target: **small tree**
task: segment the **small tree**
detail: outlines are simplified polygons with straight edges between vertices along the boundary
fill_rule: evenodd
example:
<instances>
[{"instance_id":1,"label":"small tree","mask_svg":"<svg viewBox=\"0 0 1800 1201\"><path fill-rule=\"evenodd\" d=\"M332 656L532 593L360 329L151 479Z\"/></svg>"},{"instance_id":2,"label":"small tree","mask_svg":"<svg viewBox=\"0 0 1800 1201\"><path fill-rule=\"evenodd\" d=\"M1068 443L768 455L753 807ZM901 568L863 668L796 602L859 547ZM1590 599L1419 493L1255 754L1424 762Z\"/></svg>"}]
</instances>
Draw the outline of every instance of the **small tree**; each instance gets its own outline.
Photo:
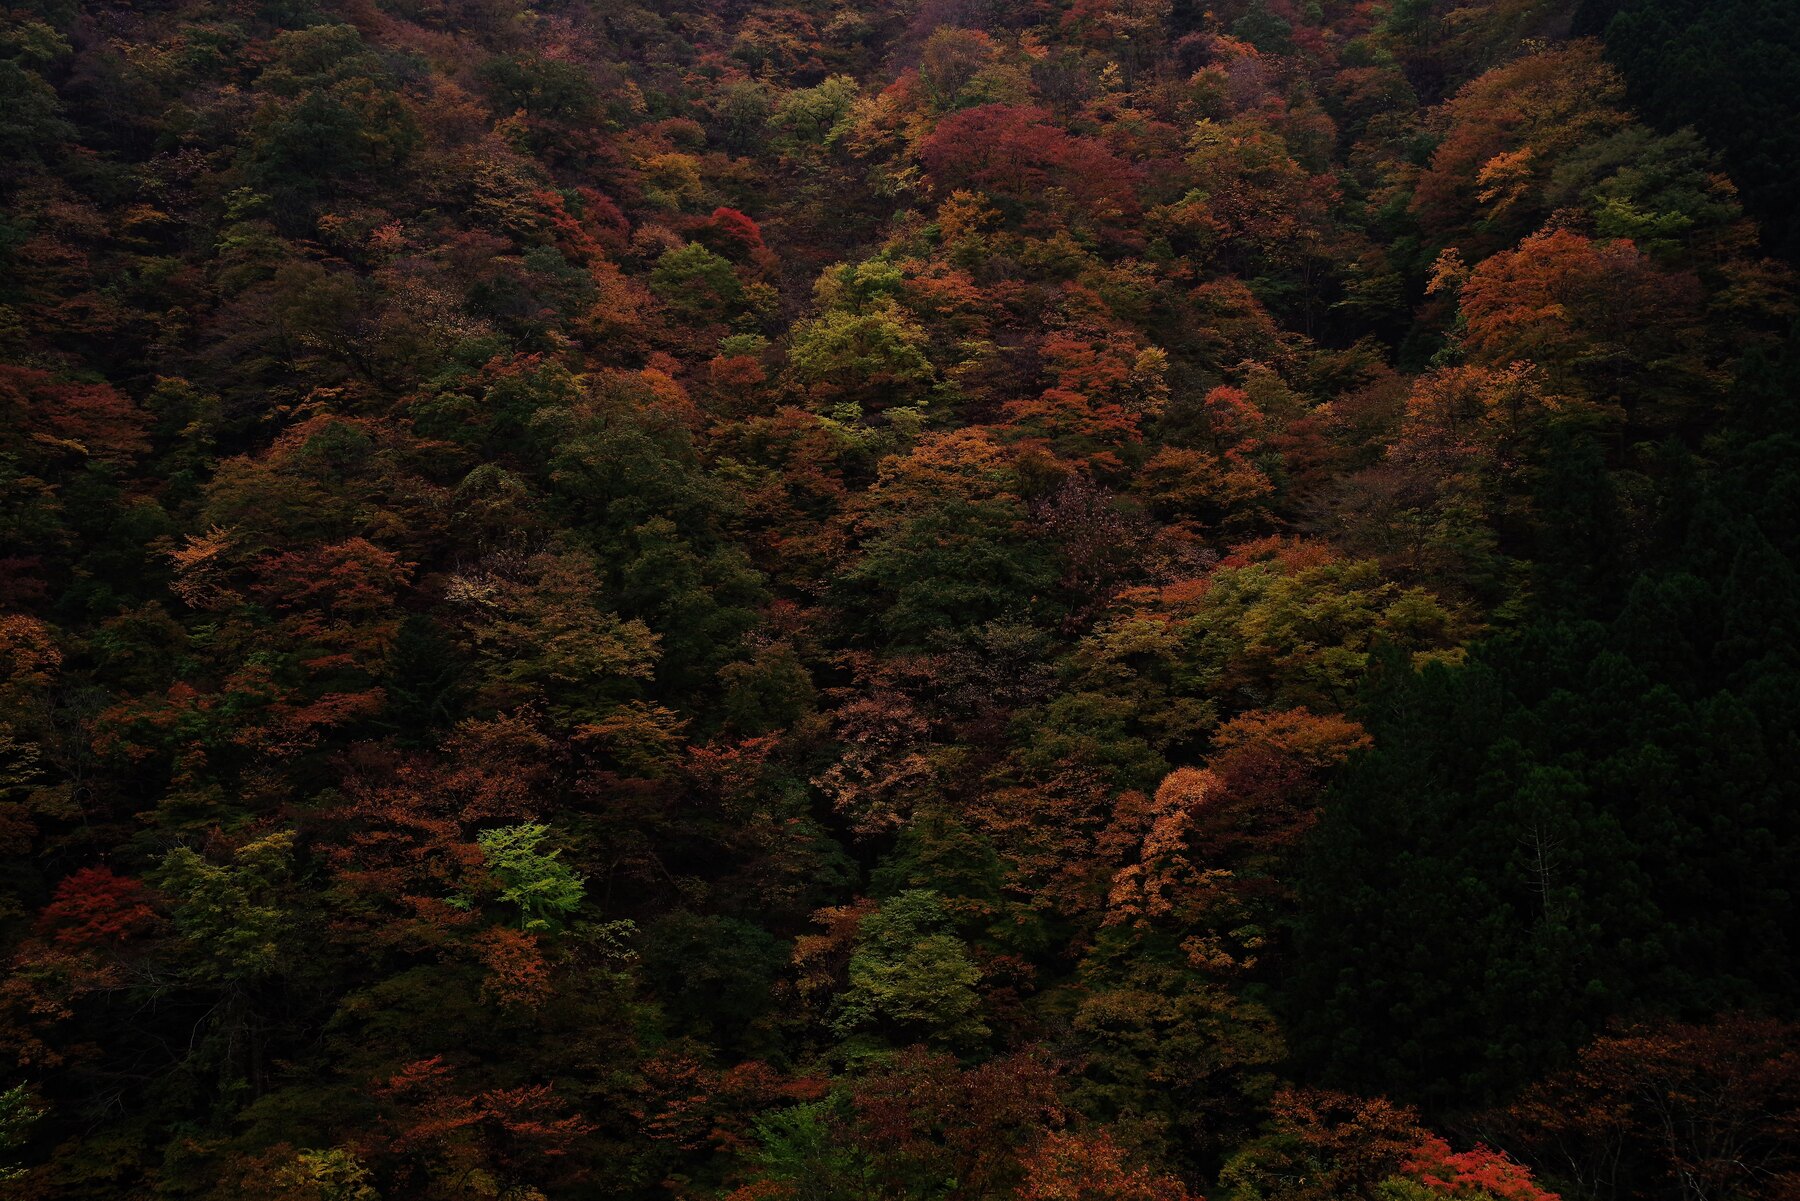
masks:
<instances>
[{"instance_id":1,"label":"small tree","mask_svg":"<svg viewBox=\"0 0 1800 1201\"><path fill-rule=\"evenodd\" d=\"M666 252L659 258L649 277L651 290L671 308L683 316L697 320L721 320L733 314L744 303L744 289L730 261L703 245L690 243Z\"/></svg>"},{"instance_id":2,"label":"small tree","mask_svg":"<svg viewBox=\"0 0 1800 1201\"><path fill-rule=\"evenodd\" d=\"M849 984L834 1024L840 1035L873 1028L964 1043L982 1040L990 1033L980 1019L980 997L975 988L982 974L955 933L938 894L924 889L899 893L863 921L848 968Z\"/></svg>"},{"instance_id":3,"label":"small tree","mask_svg":"<svg viewBox=\"0 0 1800 1201\"><path fill-rule=\"evenodd\" d=\"M24 1169L11 1162L12 1156L26 1143L33 1127L44 1111L32 1105L26 1086L20 1084L0 1093L0 1183L16 1179L24 1174Z\"/></svg>"},{"instance_id":4,"label":"small tree","mask_svg":"<svg viewBox=\"0 0 1800 1201\"><path fill-rule=\"evenodd\" d=\"M540 852L538 848L548 833L548 825L530 822L483 831L477 838L489 870L500 885L500 899L518 907L520 928L529 931L552 931L560 928L563 918L579 906L585 894L584 878L556 860L561 851Z\"/></svg>"}]
</instances>

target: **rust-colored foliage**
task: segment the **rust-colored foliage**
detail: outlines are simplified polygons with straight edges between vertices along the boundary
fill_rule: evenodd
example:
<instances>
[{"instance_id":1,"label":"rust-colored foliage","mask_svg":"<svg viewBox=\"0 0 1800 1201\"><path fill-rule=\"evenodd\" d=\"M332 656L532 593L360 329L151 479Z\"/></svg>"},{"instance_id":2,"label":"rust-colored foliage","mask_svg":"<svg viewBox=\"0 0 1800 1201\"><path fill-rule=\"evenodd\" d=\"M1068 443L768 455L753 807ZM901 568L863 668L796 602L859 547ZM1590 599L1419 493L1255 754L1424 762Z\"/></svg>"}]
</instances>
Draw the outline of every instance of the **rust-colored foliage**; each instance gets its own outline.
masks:
<instances>
[{"instance_id":1,"label":"rust-colored foliage","mask_svg":"<svg viewBox=\"0 0 1800 1201\"><path fill-rule=\"evenodd\" d=\"M152 904L153 894L137 880L117 875L103 865L79 869L59 884L50 902L37 915L37 929L60 946L75 948L115 946L155 929L159 918Z\"/></svg>"},{"instance_id":2,"label":"rust-colored foliage","mask_svg":"<svg viewBox=\"0 0 1800 1201\"><path fill-rule=\"evenodd\" d=\"M576 1201L1556 1201L1782 1201L1796 1186L1792 1040L1796 614L1792 266L1784 264L1791 0L612 0L599 4L418 0L56 2L0 10L0 1191L47 1201Z\"/></svg>"},{"instance_id":3,"label":"rust-colored foliage","mask_svg":"<svg viewBox=\"0 0 1800 1201\"><path fill-rule=\"evenodd\" d=\"M1193 1195L1177 1180L1132 1163L1110 1135L1103 1130L1092 1134L1059 1131L1049 1134L1026 1162L1026 1178L1018 1194L1022 1201L1188 1201Z\"/></svg>"},{"instance_id":4,"label":"rust-colored foliage","mask_svg":"<svg viewBox=\"0 0 1800 1201\"><path fill-rule=\"evenodd\" d=\"M1800 1174L1793 1138L1800 1127L1800 1053L1796 1049L1793 1024L1739 1012L1704 1023L1633 1024L1606 1033L1583 1050L1574 1065L1531 1089L1504 1113L1504 1127L1546 1163L1567 1171L1585 1188L1610 1175L1629 1196L1659 1196L1672 1189L1685 1198L1729 1194L1774 1199L1789 1196Z\"/></svg>"}]
</instances>

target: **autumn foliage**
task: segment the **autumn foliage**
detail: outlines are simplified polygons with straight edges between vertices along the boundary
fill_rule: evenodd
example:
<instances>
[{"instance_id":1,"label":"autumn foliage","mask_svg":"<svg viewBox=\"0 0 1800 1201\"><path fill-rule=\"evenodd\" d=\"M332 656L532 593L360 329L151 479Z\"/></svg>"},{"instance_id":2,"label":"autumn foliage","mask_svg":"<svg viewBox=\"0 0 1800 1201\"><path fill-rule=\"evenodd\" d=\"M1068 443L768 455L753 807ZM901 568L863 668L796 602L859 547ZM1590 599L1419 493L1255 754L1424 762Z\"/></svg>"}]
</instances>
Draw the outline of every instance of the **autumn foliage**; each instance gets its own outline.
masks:
<instances>
[{"instance_id":1,"label":"autumn foliage","mask_svg":"<svg viewBox=\"0 0 1800 1201\"><path fill-rule=\"evenodd\" d=\"M916 0L241 0L21 0L0 18L0 1193L50 1201L1201 1201L1785 1201L1800 1185L1793 880L1800 878L1800 540L1792 242L1794 6L1771 0Z\"/></svg>"}]
</instances>

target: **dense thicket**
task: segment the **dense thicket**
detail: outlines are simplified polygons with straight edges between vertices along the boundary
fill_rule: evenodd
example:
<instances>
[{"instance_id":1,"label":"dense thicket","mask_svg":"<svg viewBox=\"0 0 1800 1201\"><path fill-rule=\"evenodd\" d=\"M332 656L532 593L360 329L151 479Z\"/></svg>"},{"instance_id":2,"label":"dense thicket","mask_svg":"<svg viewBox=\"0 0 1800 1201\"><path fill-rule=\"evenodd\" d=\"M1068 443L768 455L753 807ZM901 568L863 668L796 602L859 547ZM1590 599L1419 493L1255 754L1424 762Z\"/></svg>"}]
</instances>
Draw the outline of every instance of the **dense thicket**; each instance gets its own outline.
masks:
<instances>
[{"instance_id":1,"label":"dense thicket","mask_svg":"<svg viewBox=\"0 0 1800 1201\"><path fill-rule=\"evenodd\" d=\"M1603 36L1608 56L1619 65L1629 84L1634 104L1650 122L1669 129L1692 125L1724 154L1749 210L1762 219L1770 249L1794 260L1800 251L1800 120L1793 101L1800 84L1800 9L1782 0L1590 0L1576 13L1575 32Z\"/></svg>"},{"instance_id":2,"label":"dense thicket","mask_svg":"<svg viewBox=\"0 0 1800 1201\"><path fill-rule=\"evenodd\" d=\"M1800 468L1794 254L1795 6L1768 0L1358 0L517 3L512 0L30 0L0 14L0 1188L27 1198L1022 1201L1780 1201L1800 1186L1800 1061L1791 883L1800 867Z\"/></svg>"},{"instance_id":3,"label":"dense thicket","mask_svg":"<svg viewBox=\"0 0 1800 1201\"><path fill-rule=\"evenodd\" d=\"M1792 912L1800 806L1791 772L1800 724L1795 511L1793 353L1743 365L1728 426L1703 461L1682 446L1656 446L1661 488L1627 559L1590 554L1563 565L1549 552L1539 562L1563 584L1454 670L1390 664L1358 712L1376 743L1341 780L1312 839L1302 893L1291 1006L1297 1045L1332 1078L1451 1107L1508 1096L1627 1012L1700 1013L1747 1007L1790 1014L1797 986ZM1621 542L1630 538L1620 480L1550 471L1539 494L1542 518Z\"/></svg>"}]
</instances>

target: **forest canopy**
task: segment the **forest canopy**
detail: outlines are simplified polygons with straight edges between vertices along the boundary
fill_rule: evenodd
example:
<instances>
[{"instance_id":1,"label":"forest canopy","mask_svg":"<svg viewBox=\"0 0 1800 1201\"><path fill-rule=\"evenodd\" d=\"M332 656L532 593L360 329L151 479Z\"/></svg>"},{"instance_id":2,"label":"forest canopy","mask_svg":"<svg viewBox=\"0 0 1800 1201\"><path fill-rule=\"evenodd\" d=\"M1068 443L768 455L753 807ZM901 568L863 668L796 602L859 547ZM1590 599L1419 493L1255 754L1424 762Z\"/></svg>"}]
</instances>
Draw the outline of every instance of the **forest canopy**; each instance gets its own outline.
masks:
<instances>
[{"instance_id":1,"label":"forest canopy","mask_svg":"<svg viewBox=\"0 0 1800 1201\"><path fill-rule=\"evenodd\" d=\"M15 0L0 17L0 1195L44 1201L1790 1201L1800 1189L1800 335L1800 4L1769 0Z\"/></svg>"}]
</instances>

